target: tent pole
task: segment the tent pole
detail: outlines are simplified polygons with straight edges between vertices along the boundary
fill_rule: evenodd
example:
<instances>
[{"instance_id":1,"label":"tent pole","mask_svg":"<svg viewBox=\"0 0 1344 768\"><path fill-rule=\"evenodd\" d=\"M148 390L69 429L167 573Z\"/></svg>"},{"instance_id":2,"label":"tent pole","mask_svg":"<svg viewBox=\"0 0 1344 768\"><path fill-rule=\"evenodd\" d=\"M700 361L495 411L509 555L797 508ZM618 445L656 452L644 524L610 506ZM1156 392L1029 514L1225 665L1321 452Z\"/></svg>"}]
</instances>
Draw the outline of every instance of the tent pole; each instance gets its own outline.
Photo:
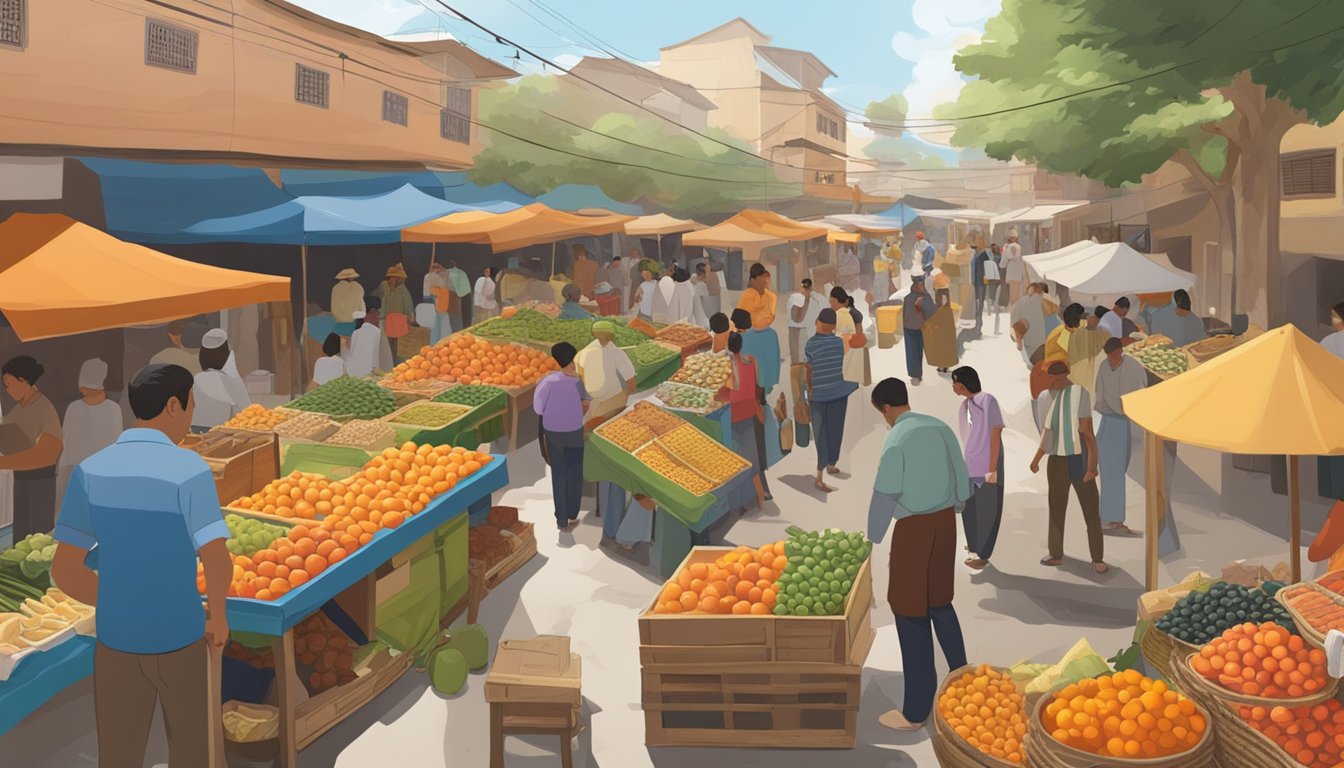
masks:
<instances>
[{"instance_id":1,"label":"tent pole","mask_svg":"<svg viewBox=\"0 0 1344 768\"><path fill-rule=\"evenodd\" d=\"M305 241L301 246L301 286L300 309L302 316L302 332L299 342L300 369L299 374L300 387L301 391L306 391L310 373L307 358L307 346L309 335L309 320L307 312L308 278L308 247Z\"/></svg>"},{"instance_id":2,"label":"tent pole","mask_svg":"<svg viewBox=\"0 0 1344 768\"><path fill-rule=\"evenodd\" d=\"M1291 583L1301 582L1301 536L1299 474L1299 456L1291 455L1287 457L1288 466L1289 518L1290 530L1289 535L1290 551Z\"/></svg>"},{"instance_id":3,"label":"tent pole","mask_svg":"<svg viewBox=\"0 0 1344 768\"><path fill-rule=\"evenodd\" d=\"M431 272L436 260L436 249L437 243L431 243L431 255L430 265Z\"/></svg>"},{"instance_id":4,"label":"tent pole","mask_svg":"<svg viewBox=\"0 0 1344 768\"><path fill-rule=\"evenodd\" d=\"M1144 458L1145 472L1144 476L1146 521L1145 526L1145 550L1146 554L1145 583L1147 592L1158 588L1159 542L1159 529L1165 505L1164 501L1166 494L1165 490L1164 463L1162 440L1154 433L1145 430L1144 437Z\"/></svg>"},{"instance_id":5,"label":"tent pole","mask_svg":"<svg viewBox=\"0 0 1344 768\"><path fill-rule=\"evenodd\" d=\"M552 268L550 277L554 277L556 273L557 259L557 242L552 242Z\"/></svg>"}]
</instances>

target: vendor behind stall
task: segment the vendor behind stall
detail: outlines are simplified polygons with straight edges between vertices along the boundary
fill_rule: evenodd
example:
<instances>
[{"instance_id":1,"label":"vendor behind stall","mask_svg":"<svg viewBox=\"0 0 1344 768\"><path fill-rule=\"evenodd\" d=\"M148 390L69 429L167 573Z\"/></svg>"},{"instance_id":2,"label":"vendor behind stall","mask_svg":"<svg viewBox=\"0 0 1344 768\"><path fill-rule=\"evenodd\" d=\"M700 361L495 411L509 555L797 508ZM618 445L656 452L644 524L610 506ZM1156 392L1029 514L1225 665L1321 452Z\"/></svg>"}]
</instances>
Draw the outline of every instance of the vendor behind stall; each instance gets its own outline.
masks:
<instances>
[{"instance_id":1,"label":"vendor behind stall","mask_svg":"<svg viewBox=\"0 0 1344 768\"><path fill-rule=\"evenodd\" d=\"M68 406L63 423L64 447L58 466L56 499L59 506L73 468L90 456L114 443L123 430L122 410L117 403L108 399L104 388L108 370L108 364L100 359L90 359L81 366L78 382L81 398Z\"/></svg>"},{"instance_id":2,"label":"vendor behind stall","mask_svg":"<svg viewBox=\"0 0 1344 768\"><path fill-rule=\"evenodd\" d=\"M751 321L750 330L745 332L743 342L745 353L755 358L757 362L758 382L767 394L779 383L781 360L779 337L772 327L777 312L777 297L769 288L772 274L761 264L756 262L750 267L748 288L743 292L737 308L749 313Z\"/></svg>"},{"instance_id":3,"label":"vendor behind stall","mask_svg":"<svg viewBox=\"0 0 1344 768\"><path fill-rule=\"evenodd\" d=\"M31 534L50 531L54 525L57 465L63 450L62 429L57 411L48 398L38 390L37 383L44 373L44 367L30 356L19 356L8 360L0 368L0 380L6 393L15 403L5 411L0 430L0 470L12 470L14 474L13 495L14 519L12 533L13 541L17 542Z\"/></svg>"},{"instance_id":4,"label":"vendor behind stall","mask_svg":"<svg viewBox=\"0 0 1344 768\"><path fill-rule=\"evenodd\" d=\"M251 404L251 398L242 379L224 369L231 355L226 332L222 329L212 329L203 338L200 356L201 373L196 374L194 386L196 404L192 425L194 429L203 432L226 422Z\"/></svg>"},{"instance_id":5,"label":"vendor behind stall","mask_svg":"<svg viewBox=\"0 0 1344 768\"><path fill-rule=\"evenodd\" d=\"M208 328L202 323L179 319L168 324L167 331L169 346L153 356L150 364L173 364L182 366L194 374L200 373L199 354L202 338Z\"/></svg>"},{"instance_id":6,"label":"vendor behind stall","mask_svg":"<svg viewBox=\"0 0 1344 768\"><path fill-rule=\"evenodd\" d=\"M731 322L727 315L720 312L709 317L709 326L712 336L711 352L720 353L726 351L728 338L731 328Z\"/></svg>"},{"instance_id":7,"label":"vendor behind stall","mask_svg":"<svg viewBox=\"0 0 1344 768\"><path fill-rule=\"evenodd\" d=\"M567 283L562 287L561 292L563 302L558 319L592 319L593 315L579 305L579 301L581 297L581 290L576 283Z\"/></svg>"},{"instance_id":8,"label":"vendor behind stall","mask_svg":"<svg viewBox=\"0 0 1344 768\"><path fill-rule=\"evenodd\" d=\"M595 340L578 353L577 366L585 387L592 400L588 415L588 419L602 419L617 414L625 408L629 397L636 389L636 371L627 354L614 344L614 325L609 321L602 320L594 323L591 330Z\"/></svg>"}]
</instances>

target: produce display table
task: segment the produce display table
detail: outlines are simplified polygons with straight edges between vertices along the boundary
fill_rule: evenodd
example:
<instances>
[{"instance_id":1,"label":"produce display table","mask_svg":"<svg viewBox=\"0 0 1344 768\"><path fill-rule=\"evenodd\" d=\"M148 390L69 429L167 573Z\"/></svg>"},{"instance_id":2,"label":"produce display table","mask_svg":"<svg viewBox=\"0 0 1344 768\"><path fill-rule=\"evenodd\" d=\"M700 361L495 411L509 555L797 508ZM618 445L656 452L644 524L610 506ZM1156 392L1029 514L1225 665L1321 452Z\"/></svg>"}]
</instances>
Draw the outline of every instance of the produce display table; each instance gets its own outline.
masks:
<instances>
[{"instance_id":1,"label":"produce display table","mask_svg":"<svg viewBox=\"0 0 1344 768\"><path fill-rule=\"evenodd\" d=\"M659 569L662 576L667 577L691 550L693 541L726 515L729 509L728 500L736 490L752 483L752 470L747 468L721 486L712 494L697 496L649 468L633 456L595 433L588 436L584 457L584 480L590 482L610 482L631 494L650 497L655 503L654 538L658 553ZM722 430L721 422L678 411L678 416L731 450L731 432Z\"/></svg>"},{"instance_id":2,"label":"produce display table","mask_svg":"<svg viewBox=\"0 0 1344 768\"><path fill-rule=\"evenodd\" d=\"M654 388L671 378L681 368L684 358L680 355L674 355L660 363L641 367L635 363L636 377L636 389L642 391Z\"/></svg>"},{"instance_id":3,"label":"produce display table","mask_svg":"<svg viewBox=\"0 0 1344 768\"><path fill-rule=\"evenodd\" d=\"M408 425L394 424L398 444L409 441L421 444L460 446L470 448L491 442L505 434L507 399L500 399L497 406L486 405L476 408L459 419L439 429L417 428Z\"/></svg>"},{"instance_id":4,"label":"produce display table","mask_svg":"<svg viewBox=\"0 0 1344 768\"><path fill-rule=\"evenodd\" d=\"M299 707L293 685L297 679L293 626L319 610L327 602L362 582L368 591L362 596L363 615L353 617L369 635L373 635L376 608L372 593L378 568L451 520L458 517L508 483L508 471L502 456L497 458L397 528L379 530L370 542L315 578L274 601L228 599L229 629L272 637L278 696L280 753L276 764L285 768L297 766L297 752L383 690L410 667L411 654L400 655L369 676L357 679L341 697L314 697Z\"/></svg>"},{"instance_id":5,"label":"produce display table","mask_svg":"<svg viewBox=\"0 0 1344 768\"><path fill-rule=\"evenodd\" d=\"M93 637L77 636L56 647L24 659L9 679L0 683L0 736L9 731L63 690L92 675L95 641Z\"/></svg>"}]
</instances>

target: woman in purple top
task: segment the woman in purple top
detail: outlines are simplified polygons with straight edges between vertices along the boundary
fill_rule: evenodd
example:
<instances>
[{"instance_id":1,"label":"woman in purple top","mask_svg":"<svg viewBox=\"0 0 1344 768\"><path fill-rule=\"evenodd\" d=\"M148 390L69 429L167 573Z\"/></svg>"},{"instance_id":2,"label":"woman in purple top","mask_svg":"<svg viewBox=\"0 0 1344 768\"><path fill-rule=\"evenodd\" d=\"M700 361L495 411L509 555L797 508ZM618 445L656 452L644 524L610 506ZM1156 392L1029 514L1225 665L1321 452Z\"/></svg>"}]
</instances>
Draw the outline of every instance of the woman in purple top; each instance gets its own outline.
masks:
<instances>
[{"instance_id":1,"label":"woman in purple top","mask_svg":"<svg viewBox=\"0 0 1344 768\"><path fill-rule=\"evenodd\" d=\"M584 418L588 410L590 398L577 373L574 361L578 350L566 341L552 346L551 355L561 370L550 373L538 383L533 396L533 407L539 418L543 454L549 463L558 530L568 531L577 521L581 499L584 446Z\"/></svg>"},{"instance_id":2,"label":"woman in purple top","mask_svg":"<svg viewBox=\"0 0 1344 768\"><path fill-rule=\"evenodd\" d=\"M972 367L962 366L951 373L953 391L964 399L959 411L958 422L960 435L964 444L964 454L973 490L963 509L963 522L968 549L974 554L964 564L977 571L987 567L995 545L1001 522L1003 503L1002 475L1004 467L1002 435L1004 422L997 400L990 394L983 392L978 374Z\"/></svg>"}]
</instances>

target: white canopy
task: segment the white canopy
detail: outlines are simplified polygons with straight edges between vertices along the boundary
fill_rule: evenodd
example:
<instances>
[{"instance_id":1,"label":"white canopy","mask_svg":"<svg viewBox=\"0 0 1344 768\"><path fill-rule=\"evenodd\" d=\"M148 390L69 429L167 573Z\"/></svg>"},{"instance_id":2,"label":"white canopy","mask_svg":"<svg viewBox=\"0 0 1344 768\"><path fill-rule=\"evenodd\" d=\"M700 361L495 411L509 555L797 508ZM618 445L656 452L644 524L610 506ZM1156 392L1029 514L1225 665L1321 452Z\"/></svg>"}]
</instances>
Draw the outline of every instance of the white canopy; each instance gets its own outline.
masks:
<instances>
[{"instance_id":1,"label":"white canopy","mask_svg":"<svg viewBox=\"0 0 1344 768\"><path fill-rule=\"evenodd\" d=\"M836 214L824 217L824 224L834 225L845 231L856 231L867 234L880 236L901 233L902 225L899 219L876 215L854 214Z\"/></svg>"},{"instance_id":2,"label":"white canopy","mask_svg":"<svg viewBox=\"0 0 1344 768\"><path fill-rule=\"evenodd\" d=\"M1016 210L994 216L991 220L992 225L1019 223L1039 223L1051 221L1053 217L1059 214L1087 204L1086 202L1064 202L1057 203L1037 205Z\"/></svg>"},{"instance_id":3,"label":"white canopy","mask_svg":"<svg viewBox=\"0 0 1344 768\"><path fill-rule=\"evenodd\" d=\"M1096 295L1120 293L1159 293L1192 288L1195 277L1190 273L1165 267L1124 243L1101 244L1085 240L1058 250L1025 257L1024 261L1041 277L1067 287L1076 292Z\"/></svg>"}]
</instances>

